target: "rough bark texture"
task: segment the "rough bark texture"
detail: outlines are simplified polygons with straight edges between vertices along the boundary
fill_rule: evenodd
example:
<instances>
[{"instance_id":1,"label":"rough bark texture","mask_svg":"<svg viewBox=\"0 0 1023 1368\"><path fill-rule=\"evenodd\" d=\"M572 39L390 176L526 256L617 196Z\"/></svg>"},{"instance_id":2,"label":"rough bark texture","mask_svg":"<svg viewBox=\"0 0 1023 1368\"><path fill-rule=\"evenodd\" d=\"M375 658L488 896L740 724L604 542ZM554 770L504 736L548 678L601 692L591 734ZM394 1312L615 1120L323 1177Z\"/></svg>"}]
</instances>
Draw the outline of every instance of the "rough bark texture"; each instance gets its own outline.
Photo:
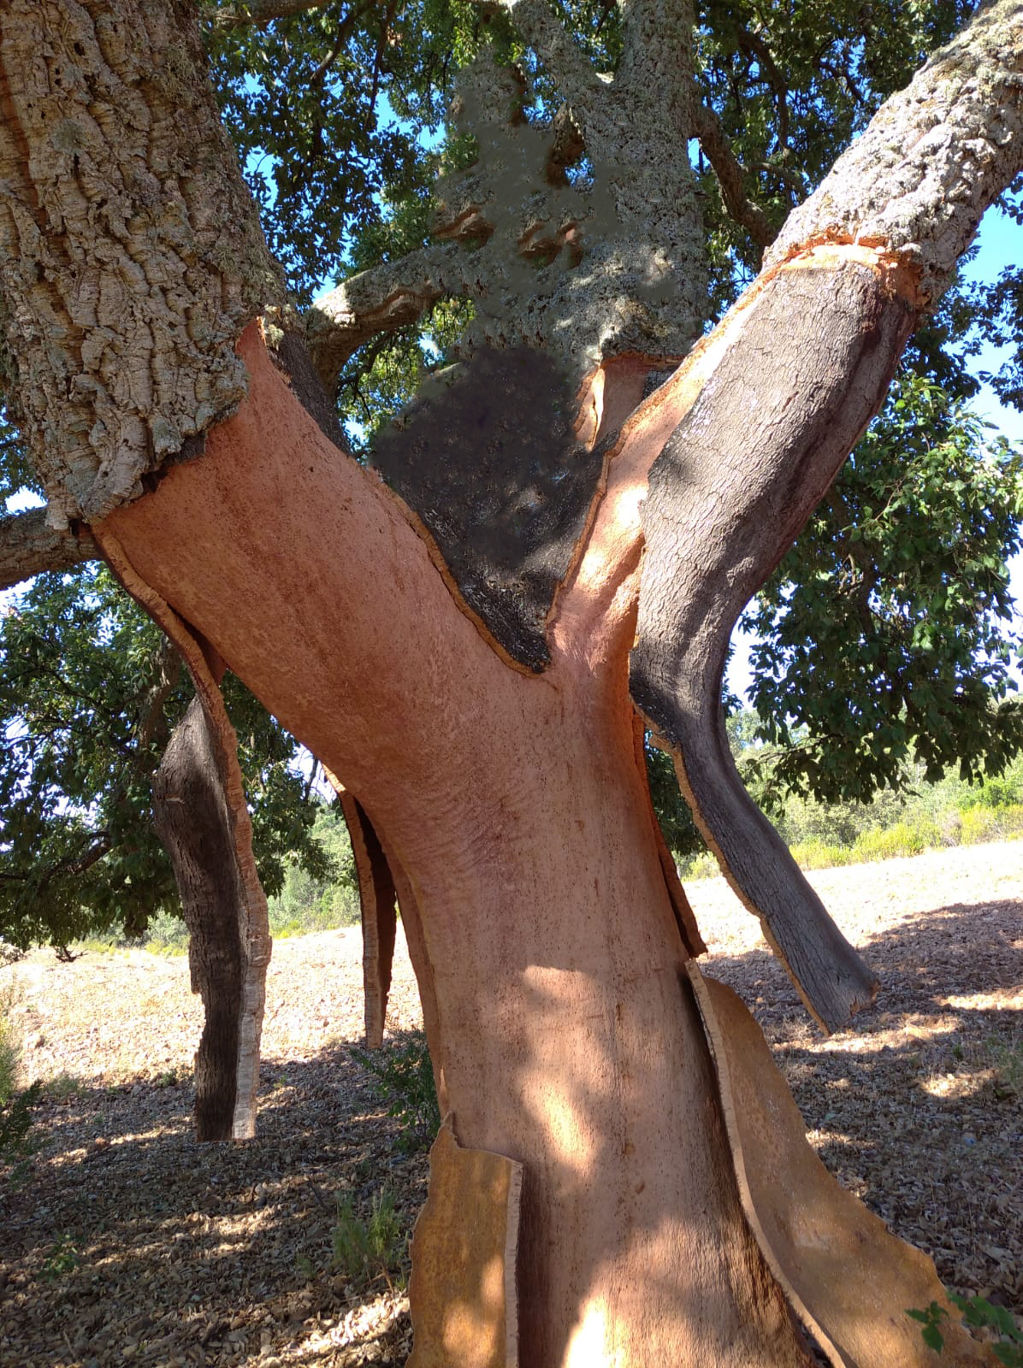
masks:
<instances>
[{"instance_id":1,"label":"rough bark texture","mask_svg":"<svg viewBox=\"0 0 1023 1368\"><path fill-rule=\"evenodd\" d=\"M528 122L523 114L524 81L520 72L496 66L487 50L459 74L452 114L457 127L473 133L480 146L480 161L466 174L440 183L436 236L453 239L356 277L319 301L310 318L309 337L317 367L329 388L347 356L374 332L404 325L445 294L473 299L476 317L461 345L466 356L477 347L539 347L567 374L572 391L605 359L634 353L659 358L683 356L701 332L706 311L707 269L702 219L689 160L676 154L692 131L694 91L690 42L692 12L686 0L648 0L630 5L626 20L627 50L615 81L600 78L543 0L512 0L506 6L527 43L533 45L567 103L547 129ZM573 161L586 153L594 169L591 187L570 186L563 175L566 145Z\"/></svg>"},{"instance_id":2,"label":"rough bark texture","mask_svg":"<svg viewBox=\"0 0 1023 1368\"><path fill-rule=\"evenodd\" d=\"M171 858L189 932L189 962L193 992L201 994L206 1018L195 1062L195 1132L200 1142L231 1139L236 1101L243 966L243 951L240 931L243 915L230 821L215 752L201 700L197 696L174 731L153 781L154 825Z\"/></svg>"},{"instance_id":3,"label":"rough bark texture","mask_svg":"<svg viewBox=\"0 0 1023 1368\"><path fill-rule=\"evenodd\" d=\"M839 159L818 190L790 216L764 261L768 267L816 240L854 241L887 249L918 267L924 294L933 301L940 296L987 208L1023 166L1023 7L1015 0L983 4L971 25L928 61L905 90L888 100L865 131Z\"/></svg>"},{"instance_id":4,"label":"rough bark texture","mask_svg":"<svg viewBox=\"0 0 1023 1368\"><path fill-rule=\"evenodd\" d=\"M391 979L397 920L397 895L394 878L380 842L364 810L355 798L345 790L340 790L339 798L352 845L358 879L363 939L363 972L365 1011L365 1038L368 1049L379 1049L382 1045Z\"/></svg>"},{"instance_id":5,"label":"rough bark texture","mask_svg":"<svg viewBox=\"0 0 1023 1368\"><path fill-rule=\"evenodd\" d=\"M811 1362L784 1295L797 1286L757 1201L745 1204L735 1168L750 1139L728 1131L730 1086L720 1083L687 978L687 919L665 873L637 753L628 664L639 611L650 686L646 700L686 742L687 681L678 677L679 650L649 622L655 599L680 572L684 607L677 631L694 631L703 694L715 684L714 637L734 586L768 569L839 456L829 423L851 441L876 401L910 310L905 282L883 250L818 256L777 272L635 412L652 359L687 345L702 313L703 252L687 157L677 155L692 127L688 10L663 0L630 4L620 76L610 87L594 75L540 0L518 0L512 14L561 86L601 190L587 201L561 184L527 205L519 192L551 164L556 136L525 126L515 113L515 79L476 67L460 96L484 147L479 200L495 265L477 314L476 344L542 346L587 383L579 399L587 449L604 440L600 476L544 624L550 663L540 675L514 667L458 600L415 516L371 473L342 458L283 378L252 325L238 343L250 389L232 417L209 428L203 458L173 465L149 494L111 512L93 531L125 581L183 646L212 718L216 693L197 642L207 640L293 732L352 789L378 835L403 901L443 1109L457 1145L523 1166L517 1265L519 1359L533 1368L651 1367L794 1368ZM47 218L55 246L23 234L14 266L0 262L9 296L27 318L18 362L46 393L88 369L109 338L91 317L79 322L87 347L32 322L29 265L87 236L96 270L121 239L95 214L77 238L73 213L67 230ZM10 89L60 31L56 4L15 0L0 29ZM726 606L697 621L670 504L689 511L688 535L705 539ZM35 143L45 199L52 194L50 143L17 96L14 121L29 143L5 146L4 184L28 190ZM802 310L819 317L827 368L801 372L818 393L794 392L787 372L803 365L781 325ZM750 521L693 522L699 494L714 496L715 466L745 497ZM734 388L745 408L750 465L736 458L727 397ZM888 1342L870 1337L855 1349L857 1368L892 1368ZM250 886L239 843L245 801L231 777L226 786L242 883ZM786 357L774 390L756 388L766 350ZM181 354L181 385L191 395L208 355ZM868 1308L871 1318L904 1316L897 1283L891 1301ZM830 1325L800 1281L796 1298L815 1325ZM153 0L125 2L124 13L179 15ZM228 256L236 220L221 212L216 223ZM986 165L985 196L1009 165L998 157ZM692 449L695 495L676 477ZM91 412L121 411L101 385ZM646 562L641 507L660 457L648 511ZM31 403L27 418L42 433L50 409ZM842 367L856 372L851 396L839 397ZM6 214L21 224L22 200L6 194ZM766 342L758 324L762 305L776 321ZM811 910L802 934L828 939ZM925 1269L920 1301L942 1294ZM239 243L248 243L252 212L243 205ZM705 425L721 423L730 439L716 444ZM49 25L29 49L37 10ZM215 727L226 776L227 732ZM68 308L47 284L46 307ZM80 67L98 66L87 43ZM799 1191L779 1170L778 1189ZM58 462L54 486L71 478Z\"/></svg>"},{"instance_id":6,"label":"rough bark texture","mask_svg":"<svg viewBox=\"0 0 1023 1368\"><path fill-rule=\"evenodd\" d=\"M45 509L34 509L24 513L0 517L0 590L9 588L23 580L48 571L64 571L97 557L99 552L88 529L80 528L58 531L47 524Z\"/></svg>"},{"instance_id":7,"label":"rough bark texture","mask_svg":"<svg viewBox=\"0 0 1023 1368\"><path fill-rule=\"evenodd\" d=\"M863 963L835 927L772 827L748 798L731 757L719 701L728 642L738 614L790 545L880 403L916 316L890 277L870 256L821 251L770 280L721 330L730 342L708 382L652 467L643 518L646 545L631 682L632 696L677 755L679 776L702 831L744 903L761 918L766 935L784 960L809 1007L832 1030L872 998L876 985ZM775 344L782 335L790 340L783 350Z\"/></svg>"},{"instance_id":8,"label":"rough bark texture","mask_svg":"<svg viewBox=\"0 0 1023 1368\"><path fill-rule=\"evenodd\" d=\"M191 6L183 0L122 0L101 10L58 0L9 0L0 13L0 269L2 276L5 389L15 400L47 490L52 525L93 520L142 491L142 479L234 407L244 392L244 375L232 348L244 320L281 298L279 276L261 237L206 77Z\"/></svg>"}]
</instances>

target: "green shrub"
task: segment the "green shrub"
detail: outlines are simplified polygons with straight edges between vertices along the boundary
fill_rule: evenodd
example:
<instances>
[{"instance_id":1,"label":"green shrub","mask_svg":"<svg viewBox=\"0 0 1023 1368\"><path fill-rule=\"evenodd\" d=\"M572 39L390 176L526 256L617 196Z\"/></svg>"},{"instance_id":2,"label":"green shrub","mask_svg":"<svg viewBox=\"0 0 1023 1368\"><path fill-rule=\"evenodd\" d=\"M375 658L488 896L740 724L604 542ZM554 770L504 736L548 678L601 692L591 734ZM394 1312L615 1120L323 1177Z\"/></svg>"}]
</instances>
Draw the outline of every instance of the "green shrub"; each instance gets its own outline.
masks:
<instances>
[{"instance_id":1,"label":"green shrub","mask_svg":"<svg viewBox=\"0 0 1023 1368\"><path fill-rule=\"evenodd\" d=\"M812 839L795 844L791 848L791 852L798 865L805 870L828 868L853 862L852 848L833 844L828 844L818 839Z\"/></svg>"},{"instance_id":2,"label":"green shrub","mask_svg":"<svg viewBox=\"0 0 1023 1368\"><path fill-rule=\"evenodd\" d=\"M382 1099L388 1103L387 1114L400 1122L401 1130L397 1143L400 1150L408 1154L430 1146L440 1126L440 1117L433 1072L424 1033L420 1031L409 1031L377 1052L369 1052L352 1046L350 1054L376 1078Z\"/></svg>"},{"instance_id":3,"label":"green shrub","mask_svg":"<svg viewBox=\"0 0 1023 1368\"><path fill-rule=\"evenodd\" d=\"M903 820L888 828L867 831L858 836L852 848L854 862L869 862L916 855L941 844L941 832L933 822L923 819L911 824Z\"/></svg>"},{"instance_id":4,"label":"green shrub","mask_svg":"<svg viewBox=\"0 0 1023 1368\"><path fill-rule=\"evenodd\" d=\"M695 855L691 855L679 865L679 871L682 877L688 880L695 880L715 877L722 872L716 858L712 852L706 850Z\"/></svg>"},{"instance_id":5,"label":"green shrub","mask_svg":"<svg viewBox=\"0 0 1023 1368\"><path fill-rule=\"evenodd\" d=\"M974 844L1017 836L1023 833L1023 804L1008 803L992 805L977 805L960 809L961 844Z\"/></svg>"},{"instance_id":6,"label":"green shrub","mask_svg":"<svg viewBox=\"0 0 1023 1368\"><path fill-rule=\"evenodd\" d=\"M41 1277L52 1282L74 1271L80 1261L80 1256L70 1232L65 1231L56 1240L41 1269Z\"/></svg>"},{"instance_id":7,"label":"green shrub","mask_svg":"<svg viewBox=\"0 0 1023 1368\"><path fill-rule=\"evenodd\" d=\"M1023 1103L1023 1032L1018 1031L1010 1042L993 1035L984 1042L983 1049L984 1054L994 1072L994 1083L996 1094L1005 1099L1012 1098Z\"/></svg>"},{"instance_id":8,"label":"green shrub","mask_svg":"<svg viewBox=\"0 0 1023 1368\"><path fill-rule=\"evenodd\" d=\"M350 1195L339 1195L337 1202L337 1220L333 1230L331 1268L359 1289L383 1277L391 1285L393 1278L402 1279L409 1237L389 1191L385 1186L373 1196L369 1213L364 1219L357 1215Z\"/></svg>"},{"instance_id":9,"label":"green shrub","mask_svg":"<svg viewBox=\"0 0 1023 1368\"><path fill-rule=\"evenodd\" d=\"M965 1298L949 1292L949 1299L962 1314L963 1321L968 1327L993 1330L999 1335L998 1342L991 1345L993 1354L1005 1368L1023 1368L1023 1332L1019 1329L1011 1312L978 1296ZM944 1347L944 1337L941 1330L942 1322L948 1319L948 1311L935 1300L928 1308L907 1310L907 1315L922 1324L921 1335L927 1345L940 1355Z\"/></svg>"},{"instance_id":10,"label":"green shrub","mask_svg":"<svg viewBox=\"0 0 1023 1368\"><path fill-rule=\"evenodd\" d=\"M165 911L161 911L150 920L147 928L145 946L150 953L171 955L188 953L189 931L181 917L172 915Z\"/></svg>"}]
</instances>

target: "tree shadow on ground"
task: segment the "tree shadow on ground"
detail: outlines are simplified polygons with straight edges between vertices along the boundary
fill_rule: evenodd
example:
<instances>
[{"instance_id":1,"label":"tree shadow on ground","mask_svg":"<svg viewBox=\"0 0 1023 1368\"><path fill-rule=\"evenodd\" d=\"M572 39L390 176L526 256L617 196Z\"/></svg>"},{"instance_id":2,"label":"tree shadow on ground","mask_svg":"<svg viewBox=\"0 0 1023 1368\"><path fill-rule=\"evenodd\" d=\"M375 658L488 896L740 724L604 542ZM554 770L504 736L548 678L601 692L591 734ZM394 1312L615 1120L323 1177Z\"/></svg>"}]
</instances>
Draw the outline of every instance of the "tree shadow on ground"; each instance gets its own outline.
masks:
<instances>
[{"instance_id":1,"label":"tree shadow on ground","mask_svg":"<svg viewBox=\"0 0 1023 1368\"><path fill-rule=\"evenodd\" d=\"M375 1081L342 1042L304 1061L264 1061L258 1139L240 1145L198 1145L191 1137L192 1088L169 1075L122 1085L72 1088L40 1109L38 1132L44 1143L20 1189L0 1193L0 1363L93 1368L109 1363L307 1365L401 1364L408 1353L409 1330L401 1289L382 1280L360 1289L330 1268L337 1193L349 1192L359 1213L386 1182L408 1227L425 1194L426 1155L399 1152L399 1123L387 1115ZM825 1162L901 1235L931 1253L943 1278L964 1292L983 1291L1016 1310L1023 1300L1023 1129L1018 1098L998 1088L995 1045L1022 1046L1018 988L1023 979L1023 904L989 903L945 907L906 920L862 946L882 982L878 1000L848 1031L827 1039L810 1023L784 971L765 950L706 960L705 970L740 989L760 1020Z\"/></svg>"},{"instance_id":2,"label":"tree shadow on ground","mask_svg":"<svg viewBox=\"0 0 1023 1368\"><path fill-rule=\"evenodd\" d=\"M398 1123L387 1115L373 1078L340 1043L303 1062L265 1061L257 1139L240 1144L198 1145L192 1137L192 1085L147 1083L79 1088L40 1108L36 1131L43 1143L23 1184L3 1193L0 1296L4 1304L0 1362L88 1365L120 1361L126 1345L132 1362L235 1364L261 1354L260 1363L361 1362L357 1354L401 1345L408 1335L395 1275L359 1287L330 1267L339 1193L350 1196L356 1213L367 1213L373 1195L386 1183L407 1231L425 1195L426 1153L401 1153ZM354 1321L352 1343L346 1347L345 1317Z\"/></svg>"}]
</instances>

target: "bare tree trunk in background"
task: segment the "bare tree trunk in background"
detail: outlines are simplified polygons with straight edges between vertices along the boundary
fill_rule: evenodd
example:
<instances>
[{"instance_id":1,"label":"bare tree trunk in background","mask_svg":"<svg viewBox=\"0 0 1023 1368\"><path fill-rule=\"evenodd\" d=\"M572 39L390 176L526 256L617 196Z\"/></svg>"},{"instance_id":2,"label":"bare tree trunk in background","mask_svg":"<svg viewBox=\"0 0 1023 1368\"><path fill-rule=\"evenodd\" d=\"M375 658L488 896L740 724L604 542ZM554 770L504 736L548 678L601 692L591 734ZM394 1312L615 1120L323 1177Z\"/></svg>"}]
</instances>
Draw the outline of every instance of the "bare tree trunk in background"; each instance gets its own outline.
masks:
<instances>
[{"instance_id":1,"label":"bare tree trunk in background","mask_svg":"<svg viewBox=\"0 0 1023 1368\"><path fill-rule=\"evenodd\" d=\"M171 859L190 936L189 960L192 988L202 999L206 1019L195 1062L195 1114L197 1139L204 1141L251 1138L255 1129L255 1093L258 1076L263 987L269 954L252 955L250 919L237 866L233 825L214 741L201 699L196 697L171 737L153 783L154 823Z\"/></svg>"}]
</instances>

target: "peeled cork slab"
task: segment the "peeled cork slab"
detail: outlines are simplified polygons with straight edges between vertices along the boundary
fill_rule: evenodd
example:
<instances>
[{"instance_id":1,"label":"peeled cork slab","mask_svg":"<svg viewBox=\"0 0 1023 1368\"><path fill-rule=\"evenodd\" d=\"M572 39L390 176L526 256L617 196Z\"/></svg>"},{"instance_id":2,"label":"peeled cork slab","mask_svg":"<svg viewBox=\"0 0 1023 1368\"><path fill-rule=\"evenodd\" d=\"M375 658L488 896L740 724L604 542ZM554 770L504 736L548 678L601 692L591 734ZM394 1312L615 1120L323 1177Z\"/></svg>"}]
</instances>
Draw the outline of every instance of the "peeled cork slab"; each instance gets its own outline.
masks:
<instances>
[{"instance_id":1,"label":"peeled cork slab","mask_svg":"<svg viewBox=\"0 0 1023 1368\"><path fill-rule=\"evenodd\" d=\"M994 1365L990 1351L967 1334L949 1303L930 1258L889 1233L882 1221L832 1177L807 1141L803 1120L760 1029L740 998L728 987L705 976L691 960L686 965L712 1053L741 1198L748 1221L769 1264L797 1312L837 1368L939 1368L939 1364ZM947 1343L941 1360L923 1342L920 1324L906 1315L909 1309L926 1309L933 1300L945 1306L950 1315L941 1325Z\"/></svg>"},{"instance_id":2,"label":"peeled cork slab","mask_svg":"<svg viewBox=\"0 0 1023 1368\"><path fill-rule=\"evenodd\" d=\"M431 1149L428 1199L413 1234L410 1291L415 1340L407 1368L518 1368L516 1269L522 1164L496 1153L459 1147L447 1121Z\"/></svg>"}]
</instances>

